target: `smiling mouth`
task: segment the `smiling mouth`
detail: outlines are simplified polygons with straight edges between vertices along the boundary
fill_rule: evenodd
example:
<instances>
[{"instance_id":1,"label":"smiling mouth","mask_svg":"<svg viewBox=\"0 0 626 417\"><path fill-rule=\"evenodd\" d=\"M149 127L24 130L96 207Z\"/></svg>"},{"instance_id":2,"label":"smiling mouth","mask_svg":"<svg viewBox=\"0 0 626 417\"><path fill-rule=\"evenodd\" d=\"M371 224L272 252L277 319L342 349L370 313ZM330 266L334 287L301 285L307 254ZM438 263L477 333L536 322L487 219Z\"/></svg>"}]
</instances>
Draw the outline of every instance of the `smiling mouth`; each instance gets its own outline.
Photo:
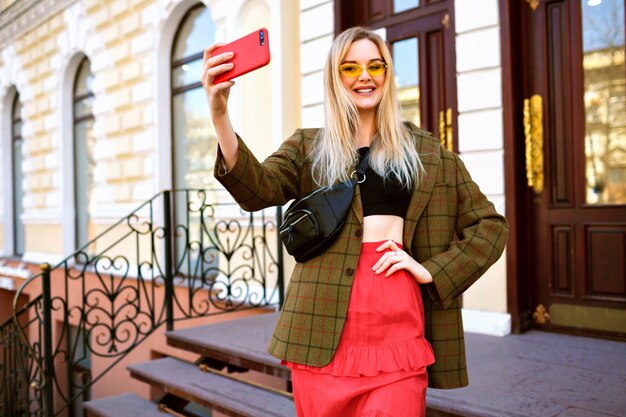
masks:
<instances>
[{"instance_id":1,"label":"smiling mouth","mask_svg":"<svg viewBox=\"0 0 626 417\"><path fill-rule=\"evenodd\" d=\"M363 88L355 89L354 91L358 93L370 93L374 91L374 88L370 87L371 88Z\"/></svg>"}]
</instances>

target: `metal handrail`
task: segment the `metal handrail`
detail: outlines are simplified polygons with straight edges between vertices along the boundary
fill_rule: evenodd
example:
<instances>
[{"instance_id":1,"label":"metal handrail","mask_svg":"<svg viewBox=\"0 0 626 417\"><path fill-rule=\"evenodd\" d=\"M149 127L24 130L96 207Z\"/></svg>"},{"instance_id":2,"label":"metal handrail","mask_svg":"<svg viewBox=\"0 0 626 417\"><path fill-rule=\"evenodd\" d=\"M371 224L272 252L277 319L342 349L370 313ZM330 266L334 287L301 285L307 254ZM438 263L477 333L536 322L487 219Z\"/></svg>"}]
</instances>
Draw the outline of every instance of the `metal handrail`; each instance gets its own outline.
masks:
<instances>
[{"instance_id":1,"label":"metal handrail","mask_svg":"<svg viewBox=\"0 0 626 417\"><path fill-rule=\"evenodd\" d=\"M281 210L250 213L242 211L222 189L204 190L168 190L160 192L53 267L42 265L42 272L27 279L16 292L13 305L14 317L0 326L0 417L27 416L55 416L65 411L72 417L71 405L88 393L90 388L133 349L163 324L172 330L175 321L226 313L236 310L282 305L284 284L281 245L276 228L281 220ZM109 363L99 374L85 373L92 357L109 358ZM35 294L33 299L18 310L18 301L26 292ZM80 370L83 378L77 382L72 375ZM42 283L39 294L34 286Z\"/></svg>"}]
</instances>

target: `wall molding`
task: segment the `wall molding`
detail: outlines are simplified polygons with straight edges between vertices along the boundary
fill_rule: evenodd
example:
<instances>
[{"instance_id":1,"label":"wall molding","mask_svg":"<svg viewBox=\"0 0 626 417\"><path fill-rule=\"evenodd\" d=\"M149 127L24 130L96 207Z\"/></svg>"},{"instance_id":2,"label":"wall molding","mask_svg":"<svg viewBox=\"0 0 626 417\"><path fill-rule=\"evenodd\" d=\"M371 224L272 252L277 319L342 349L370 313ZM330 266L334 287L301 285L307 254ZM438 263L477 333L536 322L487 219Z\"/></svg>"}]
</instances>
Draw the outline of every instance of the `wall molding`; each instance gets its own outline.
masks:
<instances>
[{"instance_id":1,"label":"wall molding","mask_svg":"<svg viewBox=\"0 0 626 417\"><path fill-rule=\"evenodd\" d=\"M4 28L0 31L0 50L8 44L26 32L34 28L53 15L62 11L78 0L21 0L16 1L0 12L0 28Z\"/></svg>"},{"instance_id":2,"label":"wall molding","mask_svg":"<svg viewBox=\"0 0 626 417\"><path fill-rule=\"evenodd\" d=\"M462 309L463 325L465 332L483 334L495 336L505 336L511 334L511 315L506 313L502 313L482 311Z\"/></svg>"}]
</instances>

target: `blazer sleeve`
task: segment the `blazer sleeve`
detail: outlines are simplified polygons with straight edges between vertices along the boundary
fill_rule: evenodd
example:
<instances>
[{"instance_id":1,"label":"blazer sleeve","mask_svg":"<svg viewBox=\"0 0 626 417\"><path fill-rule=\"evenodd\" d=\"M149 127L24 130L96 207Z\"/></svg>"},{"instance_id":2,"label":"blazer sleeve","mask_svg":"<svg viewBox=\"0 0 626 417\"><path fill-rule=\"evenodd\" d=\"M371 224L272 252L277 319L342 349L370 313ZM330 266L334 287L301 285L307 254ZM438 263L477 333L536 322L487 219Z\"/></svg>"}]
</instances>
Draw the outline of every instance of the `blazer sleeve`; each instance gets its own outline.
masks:
<instances>
[{"instance_id":1,"label":"blazer sleeve","mask_svg":"<svg viewBox=\"0 0 626 417\"><path fill-rule=\"evenodd\" d=\"M505 218L496 212L495 207L480 190L477 184L472 180L468 171L458 155L454 155L456 166L457 211L455 225L455 230L458 240L454 240L447 251L437 254L423 262L423 266L430 272L433 278L433 283L426 286L430 296L435 302L446 308L481 276L500 256L505 246L508 235L508 224Z\"/></svg>"},{"instance_id":2,"label":"blazer sleeve","mask_svg":"<svg viewBox=\"0 0 626 417\"><path fill-rule=\"evenodd\" d=\"M229 192L243 209L249 211L256 211L272 206L283 205L292 199L298 197L299 183L299 173L304 158L302 150L302 133L299 128L295 133L280 146L278 150L261 163L257 159L239 136L237 134L238 146L238 153L236 163L230 171L226 170L219 145L214 170L214 176Z\"/></svg>"}]
</instances>

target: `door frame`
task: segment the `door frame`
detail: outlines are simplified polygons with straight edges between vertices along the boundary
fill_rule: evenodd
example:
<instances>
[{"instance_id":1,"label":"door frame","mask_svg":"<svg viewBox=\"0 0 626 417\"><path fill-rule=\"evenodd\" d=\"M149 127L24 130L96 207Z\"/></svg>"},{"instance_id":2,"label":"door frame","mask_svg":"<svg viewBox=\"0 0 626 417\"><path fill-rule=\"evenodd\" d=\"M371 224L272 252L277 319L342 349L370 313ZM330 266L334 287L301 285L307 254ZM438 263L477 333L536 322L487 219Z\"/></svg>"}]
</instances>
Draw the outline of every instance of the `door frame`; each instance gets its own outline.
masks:
<instances>
[{"instance_id":1,"label":"door frame","mask_svg":"<svg viewBox=\"0 0 626 417\"><path fill-rule=\"evenodd\" d=\"M513 333L521 333L534 327L533 319L534 305L532 304L535 293L531 276L533 257L533 240L531 223L533 214L533 193L526 184L525 159L525 137L523 125L523 104L529 84L528 71L530 71L530 39L540 34L528 32L528 20L531 0L511 2L506 0L499 0L499 13L500 17L503 117L505 196L505 207L507 219L509 223L509 239L507 245L507 302ZM567 333L613 338L612 334L597 330L578 330L570 328L561 328L557 325L550 331L563 331ZM584 130L584 120L575 118L572 123L573 132ZM576 167L576 175L584 176L580 169L582 162L577 155L571 161ZM585 106L579 98L574 98L572 106ZM574 71L571 75L575 80L583 75ZM578 29L573 27L573 35L579 36ZM584 178L571 178L577 182L584 181ZM574 196L573 200L577 202L580 196Z\"/></svg>"},{"instance_id":2,"label":"door frame","mask_svg":"<svg viewBox=\"0 0 626 417\"><path fill-rule=\"evenodd\" d=\"M519 333L529 330L532 326L531 286L527 278L529 274L530 250L529 227L523 227L529 224L532 205L526 182L524 152L524 142L525 138L522 124L525 78L523 73L526 50L524 39L527 35L524 31L525 23L522 7L530 7L525 1L511 2L507 0L499 0L499 8L501 39L501 47L504 163L505 212L509 225L509 237L506 250L507 292L507 301L508 311L511 316L512 333Z\"/></svg>"},{"instance_id":3,"label":"door frame","mask_svg":"<svg viewBox=\"0 0 626 417\"><path fill-rule=\"evenodd\" d=\"M529 90L531 64L533 60L532 43L541 34L531 30L528 19L541 10L530 11L531 0L511 2L504 0L499 0L503 96L503 125L504 143L506 212L510 227L510 236L507 248L507 302L512 321L512 332L519 333L534 327L533 318L535 296L539 297L539 292L533 288L532 269L534 252L532 246L537 241L532 229L532 222L534 213L533 200L534 194L526 185L524 133L523 124L523 103ZM570 327L566 325L547 324L537 326L545 330L597 337L616 338L623 341L623 335L599 329ZM584 159L580 154L574 154L571 162L574 167L574 175L568 180L575 182L572 199L574 205L582 204L584 195L580 196L580 184L585 184ZM585 128L584 118L579 118L576 113L585 106L581 97L571 96L570 100L573 107L572 120L568 121L574 137L580 137ZM579 18L577 10L569 17L571 34L575 38L581 38L580 27L571 21ZM577 85L582 83L583 72L574 69L571 74L571 81ZM580 250L582 240L573 242ZM539 74L547 81L548 74ZM544 0L544 4L550 4L551 0ZM575 281L573 285L579 285L579 281ZM551 186L550 179L546 188ZM574 60L578 53L573 53ZM577 271L586 270L587 266Z\"/></svg>"}]
</instances>

